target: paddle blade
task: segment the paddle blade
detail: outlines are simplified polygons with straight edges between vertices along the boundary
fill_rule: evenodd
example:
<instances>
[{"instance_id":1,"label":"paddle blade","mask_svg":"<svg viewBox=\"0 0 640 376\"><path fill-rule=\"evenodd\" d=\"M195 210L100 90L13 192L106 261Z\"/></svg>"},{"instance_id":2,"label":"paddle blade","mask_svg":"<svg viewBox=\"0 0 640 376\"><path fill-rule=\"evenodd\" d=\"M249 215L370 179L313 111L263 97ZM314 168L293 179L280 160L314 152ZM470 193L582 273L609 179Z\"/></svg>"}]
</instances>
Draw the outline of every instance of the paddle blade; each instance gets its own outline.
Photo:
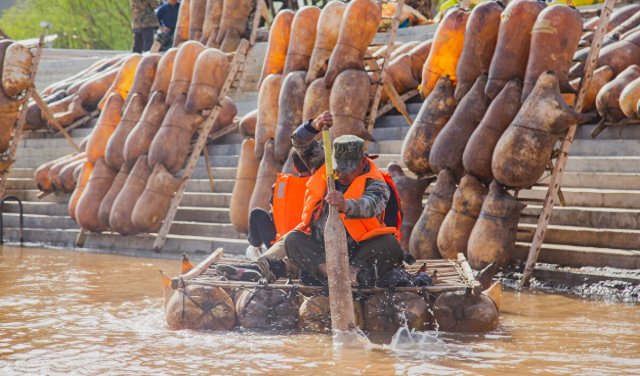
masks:
<instances>
[{"instance_id":1,"label":"paddle blade","mask_svg":"<svg viewBox=\"0 0 640 376\"><path fill-rule=\"evenodd\" d=\"M333 330L346 331L353 330L356 326L352 296L348 255L346 233L344 226L338 215L337 209L333 206L330 206L330 211L326 224L324 233L327 273L329 289L330 308L332 321L332 326Z\"/></svg>"}]
</instances>

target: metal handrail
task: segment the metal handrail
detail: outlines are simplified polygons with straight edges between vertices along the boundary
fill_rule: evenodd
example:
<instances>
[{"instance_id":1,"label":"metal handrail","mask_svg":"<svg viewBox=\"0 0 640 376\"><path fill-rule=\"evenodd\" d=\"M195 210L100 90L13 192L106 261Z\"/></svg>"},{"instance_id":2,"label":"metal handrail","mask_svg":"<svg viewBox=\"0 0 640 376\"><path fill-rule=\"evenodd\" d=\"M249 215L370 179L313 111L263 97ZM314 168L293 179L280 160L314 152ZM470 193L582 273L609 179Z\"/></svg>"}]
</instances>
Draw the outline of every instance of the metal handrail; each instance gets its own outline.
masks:
<instances>
[{"instance_id":1,"label":"metal handrail","mask_svg":"<svg viewBox=\"0 0 640 376\"><path fill-rule=\"evenodd\" d=\"M17 202L19 206L19 217L20 239L20 244L23 245L24 239L24 229L23 231L24 226L23 205L21 199L15 196L5 196L0 202L0 244L4 244L3 229L3 212L4 214L3 208L5 201L9 200L13 200Z\"/></svg>"}]
</instances>

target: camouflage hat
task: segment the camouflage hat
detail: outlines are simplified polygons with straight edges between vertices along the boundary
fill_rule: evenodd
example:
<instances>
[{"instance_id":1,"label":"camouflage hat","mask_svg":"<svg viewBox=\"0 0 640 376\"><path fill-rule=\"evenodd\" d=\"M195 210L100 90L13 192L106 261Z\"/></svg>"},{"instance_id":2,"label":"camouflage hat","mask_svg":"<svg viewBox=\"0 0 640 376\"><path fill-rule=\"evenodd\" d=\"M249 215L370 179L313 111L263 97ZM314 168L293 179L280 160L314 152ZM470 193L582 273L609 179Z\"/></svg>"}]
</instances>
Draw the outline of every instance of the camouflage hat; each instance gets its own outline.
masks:
<instances>
[{"instance_id":1,"label":"camouflage hat","mask_svg":"<svg viewBox=\"0 0 640 376\"><path fill-rule=\"evenodd\" d=\"M339 172L348 173L354 171L358 166L360 162L365 156L364 149L364 140L354 135L344 135L336 138L333 142L333 161L334 169Z\"/></svg>"}]
</instances>

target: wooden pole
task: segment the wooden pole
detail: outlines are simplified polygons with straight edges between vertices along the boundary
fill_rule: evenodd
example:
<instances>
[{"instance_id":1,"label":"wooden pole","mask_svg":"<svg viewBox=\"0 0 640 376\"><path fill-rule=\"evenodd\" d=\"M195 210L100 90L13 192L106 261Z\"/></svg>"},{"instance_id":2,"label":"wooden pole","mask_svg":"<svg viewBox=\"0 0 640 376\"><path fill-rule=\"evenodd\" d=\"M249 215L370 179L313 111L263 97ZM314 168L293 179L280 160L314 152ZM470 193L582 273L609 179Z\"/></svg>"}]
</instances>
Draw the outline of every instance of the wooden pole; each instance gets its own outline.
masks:
<instances>
[{"instance_id":1,"label":"wooden pole","mask_svg":"<svg viewBox=\"0 0 640 376\"><path fill-rule=\"evenodd\" d=\"M66 131L70 131L76 128L86 124L91 120L99 115L100 111L96 110L81 118L77 120L65 128L63 129Z\"/></svg>"},{"instance_id":2,"label":"wooden pole","mask_svg":"<svg viewBox=\"0 0 640 376\"><path fill-rule=\"evenodd\" d=\"M383 88L389 97L390 101L393 105L404 118L410 127L413 123L413 119L411 119L404 101L392 85L385 81L383 84Z\"/></svg>"},{"instance_id":3,"label":"wooden pole","mask_svg":"<svg viewBox=\"0 0 640 376\"><path fill-rule=\"evenodd\" d=\"M395 107L393 103L392 102L388 102L382 106L380 106L378 110L376 115L376 119L379 118L390 111ZM414 89L410 91L401 95L400 96L401 101L404 103L408 100L419 95L418 89Z\"/></svg>"},{"instance_id":4,"label":"wooden pole","mask_svg":"<svg viewBox=\"0 0 640 376\"><path fill-rule=\"evenodd\" d=\"M54 126L65 138L72 146L77 152L81 152L80 148L74 141L55 117L44 100L39 95L36 90L31 90L31 97L36 103L46 117L48 122Z\"/></svg>"},{"instance_id":5,"label":"wooden pole","mask_svg":"<svg viewBox=\"0 0 640 376\"><path fill-rule=\"evenodd\" d=\"M377 114L383 87L384 76L384 72L388 64L390 56L394 49L396 36L404 4L404 0L398 0L396 10L389 33L387 41L387 47L384 56L379 77L381 82L378 83L375 91L374 97L369 110L369 117L367 123L367 130L370 134L373 129Z\"/></svg>"},{"instance_id":6,"label":"wooden pole","mask_svg":"<svg viewBox=\"0 0 640 376\"><path fill-rule=\"evenodd\" d=\"M332 328L335 333L353 331L356 327L355 318L350 277L350 269L348 255L346 232L335 205L329 205L329 212L324 231L324 242L326 258L326 266L328 281L330 308ZM327 189L328 193L335 190L332 161L332 146L329 133L326 128L322 133L323 138L327 179Z\"/></svg>"},{"instance_id":7,"label":"wooden pole","mask_svg":"<svg viewBox=\"0 0 640 376\"><path fill-rule=\"evenodd\" d=\"M214 177L210 167L210 161L208 151L206 144L203 148L203 153L205 161L205 168L206 168L209 179L211 191L213 193L215 189L214 186Z\"/></svg>"},{"instance_id":8,"label":"wooden pole","mask_svg":"<svg viewBox=\"0 0 640 376\"><path fill-rule=\"evenodd\" d=\"M528 286L536 264L553 209L555 199L558 193L568 156L577 128L577 124L571 124L564 140L550 180L549 187L546 195L544 204L532 242L520 285L521 287ZM578 91L578 95L575 102L575 111L582 112L583 103L588 88L590 84L602 44L613 8L616 0L605 0L601 13L600 18L587 59L583 78L580 83Z\"/></svg>"}]
</instances>

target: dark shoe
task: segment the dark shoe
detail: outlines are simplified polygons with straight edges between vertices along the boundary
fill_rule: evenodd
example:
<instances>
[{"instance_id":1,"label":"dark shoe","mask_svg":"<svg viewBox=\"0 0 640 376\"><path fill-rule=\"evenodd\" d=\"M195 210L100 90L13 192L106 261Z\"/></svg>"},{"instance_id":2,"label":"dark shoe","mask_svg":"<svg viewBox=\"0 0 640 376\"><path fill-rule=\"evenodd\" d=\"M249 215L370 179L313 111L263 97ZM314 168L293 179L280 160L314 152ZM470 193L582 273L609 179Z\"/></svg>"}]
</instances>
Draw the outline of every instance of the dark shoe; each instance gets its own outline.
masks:
<instances>
[{"instance_id":1,"label":"dark shoe","mask_svg":"<svg viewBox=\"0 0 640 376\"><path fill-rule=\"evenodd\" d=\"M254 270L225 264L216 265L215 269L218 274L225 277L229 280L238 281L255 282L259 281L263 277L260 273Z\"/></svg>"},{"instance_id":2,"label":"dark shoe","mask_svg":"<svg viewBox=\"0 0 640 376\"><path fill-rule=\"evenodd\" d=\"M406 251L404 251L403 256L403 261L408 264L411 265L415 263L416 262L416 258L408 252Z\"/></svg>"},{"instance_id":3,"label":"dark shoe","mask_svg":"<svg viewBox=\"0 0 640 376\"><path fill-rule=\"evenodd\" d=\"M411 286L411 275L407 272L401 267L396 266L385 273L381 279L379 283L379 287L393 287L391 288L400 287L406 287Z\"/></svg>"},{"instance_id":4,"label":"dark shoe","mask_svg":"<svg viewBox=\"0 0 640 376\"><path fill-rule=\"evenodd\" d=\"M267 283L274 283L278 278L273 272L271 269L271 266L268 259L266 257L260 256L262 257L259 257L256 263L257 268L259 269L263 277L266 279Z\"/></svg>"}]
</instances>

